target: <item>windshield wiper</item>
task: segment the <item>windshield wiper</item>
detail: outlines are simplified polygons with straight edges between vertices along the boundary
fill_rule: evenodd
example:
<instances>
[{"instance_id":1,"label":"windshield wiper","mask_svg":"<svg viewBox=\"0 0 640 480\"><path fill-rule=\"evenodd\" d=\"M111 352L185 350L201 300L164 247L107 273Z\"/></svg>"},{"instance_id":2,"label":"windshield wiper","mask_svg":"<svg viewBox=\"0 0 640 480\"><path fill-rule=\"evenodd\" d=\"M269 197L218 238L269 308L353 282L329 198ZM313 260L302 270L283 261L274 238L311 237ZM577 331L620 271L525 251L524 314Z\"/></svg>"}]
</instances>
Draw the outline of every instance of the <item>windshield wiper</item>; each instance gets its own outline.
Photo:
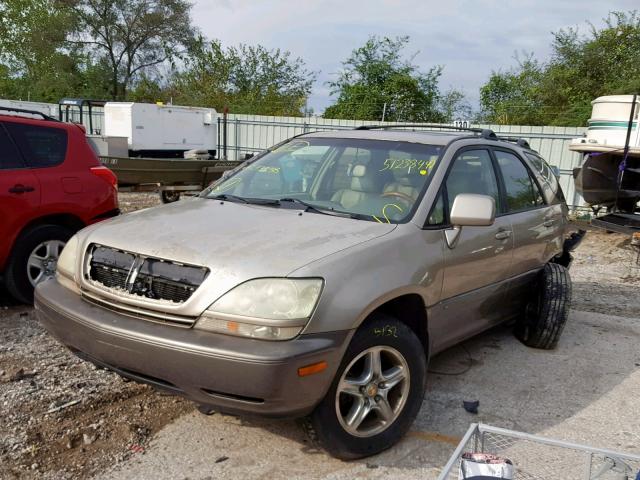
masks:
<instances>
[{"instance_id":1,"label":"windshield wiper","mask_svg":"<svg viewBox=\"0 0 640 480\"><path fill-rule=\"evenodd\" d=\"M305 210L323 214L331 214L332 209L325 209L306 202L302 200L296 198L292 198L286 197L288 198L281 198L278 202L287 202L296 203L306 207Z\"/></svg>"},{"instance_id":2,"label":"windshield wiper","mask_svg":"<svg viewBox=\"0 0 640 480\"><path fill-rule=\"evenodd\" d=\"M219 200L228 201L238 201L244 203L249 203L249 201L245 198L239 196L228 194L219 194L208 198Z\"/></svg>"},{"instance_id":3,"label":"windshield wiper","mask_svg":"<svg viewBox=\"0 0 640 480\"><path fill-rule=\"evenodd\" d=\"M279 205L279 201L277 200L266 199L258 198L242 197L230 194L220 194L215 196L207 198L225 201L238 202L249 204L268 205Z\"/></svg>"},{"instance_id":4,"label":"windshield wiper","mask_svg":"<svg viewBox=\"0 0 640 480\"><path fill-rule=\"evenodd\" d=\"M299 199L295 198L281 198L278 202L287 202L296 203L301 205L305 207L305 211L311 211L317 213L328 215L335 216L350 218L360 220L364 220L373 221L374 217L370 215L364 214L359 213L347 212L336 210L330 207L322 207L311 204Z\"/></svg>"}]
</instances>

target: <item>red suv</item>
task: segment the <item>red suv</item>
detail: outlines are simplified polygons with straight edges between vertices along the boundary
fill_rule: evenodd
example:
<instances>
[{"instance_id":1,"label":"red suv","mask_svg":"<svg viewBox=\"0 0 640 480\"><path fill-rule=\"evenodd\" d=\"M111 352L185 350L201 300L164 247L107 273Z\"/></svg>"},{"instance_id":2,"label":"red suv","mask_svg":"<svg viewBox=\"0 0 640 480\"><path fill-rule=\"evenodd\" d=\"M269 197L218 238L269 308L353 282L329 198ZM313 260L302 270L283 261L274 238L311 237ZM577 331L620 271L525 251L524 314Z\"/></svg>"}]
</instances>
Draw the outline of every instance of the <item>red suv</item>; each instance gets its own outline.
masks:
<instances>
[{"instance_id":1,"label":"red suv","mask_svg":"<svg viewBox=\"0 0 640 480\"><path fill-rule=\"evenodd\" d=\"M58 257L66 241L78 230L90 224L118 214L117 191L117 179L111 171L101 165L95 153L88 143L83 128L74 124L60 122L39 112L0 107L0 270L3 282L15 298L26 303L32 303L34 285L54 274Z\"/></svg>"}]
</instances>

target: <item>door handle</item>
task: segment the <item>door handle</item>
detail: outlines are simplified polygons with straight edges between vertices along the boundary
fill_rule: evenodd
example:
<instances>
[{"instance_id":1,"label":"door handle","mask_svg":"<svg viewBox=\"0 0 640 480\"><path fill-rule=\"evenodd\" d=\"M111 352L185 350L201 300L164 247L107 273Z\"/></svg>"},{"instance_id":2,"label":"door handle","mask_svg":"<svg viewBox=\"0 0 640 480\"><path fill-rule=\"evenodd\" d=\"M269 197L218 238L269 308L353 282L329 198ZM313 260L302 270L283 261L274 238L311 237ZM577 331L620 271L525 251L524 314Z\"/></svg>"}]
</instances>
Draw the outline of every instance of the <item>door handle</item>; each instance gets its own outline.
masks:
<instances>
[{"instance_id":1,"label":"door handle","mask_svg":"<svg viewBox=\"0 0 640 480\"><path fill-rule=\"evenodd\" d=\"M12 187L8 189L9 193L21 194L23 193L32 192L36 189L33 187L20 184L17 184Z\"/></svg>"},{"instance_id":2,"label":"door handle","mask_svg":"<svg viewBox=\"0 0 640 480\"><path fill-rule=\"evenodd\" d=\"M552 219L550 219L543 222L543 226L548 227L552 227L554 225L555 221Z\"/></svg>"},{"instance_id":3,"label":"door handle","mask_svg":"<svg viewBox=\"0 0 640 480\"><path fill-rule=\"evenodd\" d=\"M509 238L511 236L512 232L511 230L502 230L495 234L495 238L499 240L505 240Z\"/></svg>"}]
</instances>

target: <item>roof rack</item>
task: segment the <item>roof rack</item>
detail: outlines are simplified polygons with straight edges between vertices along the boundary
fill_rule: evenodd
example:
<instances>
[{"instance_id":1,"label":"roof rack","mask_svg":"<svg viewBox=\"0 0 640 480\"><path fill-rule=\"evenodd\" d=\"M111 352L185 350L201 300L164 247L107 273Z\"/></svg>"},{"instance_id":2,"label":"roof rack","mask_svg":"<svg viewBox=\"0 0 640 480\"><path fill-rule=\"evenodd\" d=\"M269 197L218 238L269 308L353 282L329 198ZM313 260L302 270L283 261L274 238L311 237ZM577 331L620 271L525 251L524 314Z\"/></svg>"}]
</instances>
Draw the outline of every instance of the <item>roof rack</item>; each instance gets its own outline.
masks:
<instances>
[{"instance_id":1,"label":"roof rack","mask_svg":"<svg viewBox=\"0 0 640 480\"><path fill-rule=\"evenodd\" d=\"M23 109L19 108L9 107L0 106L0 111L5 111L41 116L45 120L58 122L59 120L56 119L39 111Z\"/></svg>"},{"instance_id":2,"label":"roof rack","mask_svg":"<svg viewBox=\"0 0 640 480\"><path fill-rule=\"evenodd\" d=\"M530 143L529 145L528 141L522 138L514 137L498 137L498 140L503 141L514 143L523 148L530 149L531 151Z\"/></svg>"},{"instance_id":3,"label":"roof rack","mask_svg":"<svg viewBox=\"0 0 640 480\"><path fill-rule=\"evenodd\" d=\"M398 128L425 128L449 130L463 131L467 131L480 134L483 138L492 139L496 139L498 138L493 130L489 129L461 127L451 125L431 124L398 124L394 125L363 125L355 128L355 130L389 129Z\"/></svg>"}]
</instances>

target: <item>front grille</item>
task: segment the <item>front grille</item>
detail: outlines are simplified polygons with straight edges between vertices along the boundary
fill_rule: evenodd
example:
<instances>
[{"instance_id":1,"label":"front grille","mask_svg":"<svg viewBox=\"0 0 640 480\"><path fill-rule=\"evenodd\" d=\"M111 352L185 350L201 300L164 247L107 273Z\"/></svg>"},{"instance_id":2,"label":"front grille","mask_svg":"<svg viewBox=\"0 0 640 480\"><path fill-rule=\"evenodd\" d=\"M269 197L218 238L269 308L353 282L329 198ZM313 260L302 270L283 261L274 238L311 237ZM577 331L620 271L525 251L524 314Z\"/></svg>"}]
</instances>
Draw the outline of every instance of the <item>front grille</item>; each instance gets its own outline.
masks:
<instances>
[{"instance_id":1,"label":"front grille","mask_svg":"<svg viewBox=\"0 0 640 480\"><path fill-rule=\"evenodd\" d=\"M92 279L110 288L118 288L125 289L128 272L123 270L93 263L91 266L90 275Z\"/></svg>"},{"instance_id":2,"label":"front grille","mask_svg":"<svg viewBox=\"0 0 640 480\"><path fill-rule=\"evenodd\" d=\"M88 252L88 277L92 283L107 289L117 289L129 294L155 300L166 300L176 303L182 303L187 301L208 275L208 269L179 263L151 257L146 257L115 249L98 245L91 245Z\"/></svg>"}]
</instances>

